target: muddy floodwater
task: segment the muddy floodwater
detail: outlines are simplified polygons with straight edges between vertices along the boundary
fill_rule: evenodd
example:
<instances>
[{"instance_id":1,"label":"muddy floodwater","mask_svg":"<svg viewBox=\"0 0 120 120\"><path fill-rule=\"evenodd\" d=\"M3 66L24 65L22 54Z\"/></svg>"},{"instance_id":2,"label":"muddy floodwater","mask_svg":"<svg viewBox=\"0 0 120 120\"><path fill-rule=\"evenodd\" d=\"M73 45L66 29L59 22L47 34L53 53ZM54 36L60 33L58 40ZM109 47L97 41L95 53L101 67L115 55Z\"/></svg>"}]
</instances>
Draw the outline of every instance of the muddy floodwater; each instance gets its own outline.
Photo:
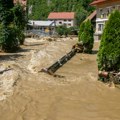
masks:
<instances>
[{"instance_id":1,"label":"muddy floodwater","mask_svg":"<svg viewBox=\"0 0 120 120\"><path fill-rule=\"evenodd\" d=\"M57 38L57 40L41 39L43 40L26 39L25 45L23 46L21 50L16 53L0 53L0 70L5 72L0 73L0 120L120 120L120 91L119 87L111 88L101 82L97 81L97 72L98 74L96 58L99 46L99 42L95 42L94 47L93 54L87 55L89 54L77 54L69 61L65 65L59 69L56 73L59 77L54 77L40 72L40 69L44 67L46 68L57 60L65 54L71 50L73 44L75 44L78 38Z\"/></svg>"}]
</instances>

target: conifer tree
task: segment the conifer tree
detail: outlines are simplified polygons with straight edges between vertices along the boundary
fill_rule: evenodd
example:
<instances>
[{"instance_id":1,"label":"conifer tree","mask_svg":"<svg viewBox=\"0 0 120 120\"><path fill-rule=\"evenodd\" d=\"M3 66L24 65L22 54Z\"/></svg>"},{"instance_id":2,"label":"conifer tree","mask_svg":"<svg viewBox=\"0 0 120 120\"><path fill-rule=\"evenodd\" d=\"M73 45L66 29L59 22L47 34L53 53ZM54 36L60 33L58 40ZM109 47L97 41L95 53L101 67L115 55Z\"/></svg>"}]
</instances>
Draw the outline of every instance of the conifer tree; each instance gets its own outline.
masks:
<instances>
[{"instance_id":1,"label":"conifer tree","mask_svg":"<svg viewBox=\"0 0 120 120\"><path fill-rule=\"evenodd\" d=\"M120 71L120 13L118 10L114 11L113 10L113 14L112 12L108 21L105 26L101 40L100 46L98 54L98 68L99 70L112 71Z\"/></svg>"},{"instance_id":2,"label":"conifer tree","mask_svg":"<svg viewBox=\"0 0 120 120\"><path fill-rule=\"evenodd\" d=\"M79 37L79 41L82 41L84 49L84 52L87 53L92 53L92 50L94 42L93 33L94 33L93 28L93 27L90 20L89 20L85 21L85 22L81 24L80 28Z\"/></svg>"},{"instance_id":3,"label":"conifer tree","mask_svg":"<svg viewBox=\"0 0 120 120\"><path fill-rule=\"evenodd\" d=\"M78 37L78 40L80 43L81 39L80 41L81 34L82 34L84 30L85 22L82 22L80 26Z\"/></svg>"}]
</instances>

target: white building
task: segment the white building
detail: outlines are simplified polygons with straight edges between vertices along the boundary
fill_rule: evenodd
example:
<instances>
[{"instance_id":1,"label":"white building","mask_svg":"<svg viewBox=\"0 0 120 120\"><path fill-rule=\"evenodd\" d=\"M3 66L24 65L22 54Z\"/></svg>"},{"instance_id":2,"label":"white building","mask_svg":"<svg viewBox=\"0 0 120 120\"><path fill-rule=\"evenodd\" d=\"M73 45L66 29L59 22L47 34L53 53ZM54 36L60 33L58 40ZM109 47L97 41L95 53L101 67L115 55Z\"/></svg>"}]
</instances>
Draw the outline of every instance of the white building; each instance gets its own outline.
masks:
<instances>
[{"instance_id":1,"label":"white building","mask_svg":"<svg viewBox=\"0 0 120 120\"><path fill-rule=\"evenodd\" d=\"M75 26L75 13L73 12L51 12L48 17L48 20L55 21L56 26L64 25L68 27L72 27Z\"/></svg>"},{"instance_id":2,"label":"white building","mask_svg":"<svg viewBox=\"0 0 120 120\"><path fill-rule=\"evenodd\" d=\"M40 31L45 33L49 33L49 32L53 34L55 31L55 22L53 21L43 21L33 20L29 20L28 23L28 29L31 30L35 30Z\"/></svg>"},{"instance_id":3,"label":"white building","mask_svg":"<svg viewBox=\"0 0 120 120\"><path fill-rule=\"evenodd\" d=\"M116 9L120 10L120 0L94 0L90 5L97 7L96 8L97 13L96 18L96 26L95 35L94 33L95 40L100 40L101 39L101 35L102 35L105 24L108 20L109 18L110 13L114 10Z\"/></svg>"}]
</instances>

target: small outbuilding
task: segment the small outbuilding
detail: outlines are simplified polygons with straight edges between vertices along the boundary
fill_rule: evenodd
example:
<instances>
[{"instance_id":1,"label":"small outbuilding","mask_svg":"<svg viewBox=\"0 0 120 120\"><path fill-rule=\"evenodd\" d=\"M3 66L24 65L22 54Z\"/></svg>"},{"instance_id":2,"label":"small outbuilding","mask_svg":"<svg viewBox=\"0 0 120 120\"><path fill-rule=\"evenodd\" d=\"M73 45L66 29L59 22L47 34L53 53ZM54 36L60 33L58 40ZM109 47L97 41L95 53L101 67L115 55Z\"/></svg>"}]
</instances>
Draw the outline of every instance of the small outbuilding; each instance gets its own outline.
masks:
<instances>
[{"instance_id":1,"label":"small outbuilding","mask_svg":"<svg viewBox=\"0 0 120 120\"><path fill-rule=\"evenodd\" d=\"M54 34L55 30L55 22L53 21L43 21L33 20L29 20L28 23L28 28L27 26L28 30L35 31L39 31L37 32L41 33Z\"/></svg>"}]
</instances>

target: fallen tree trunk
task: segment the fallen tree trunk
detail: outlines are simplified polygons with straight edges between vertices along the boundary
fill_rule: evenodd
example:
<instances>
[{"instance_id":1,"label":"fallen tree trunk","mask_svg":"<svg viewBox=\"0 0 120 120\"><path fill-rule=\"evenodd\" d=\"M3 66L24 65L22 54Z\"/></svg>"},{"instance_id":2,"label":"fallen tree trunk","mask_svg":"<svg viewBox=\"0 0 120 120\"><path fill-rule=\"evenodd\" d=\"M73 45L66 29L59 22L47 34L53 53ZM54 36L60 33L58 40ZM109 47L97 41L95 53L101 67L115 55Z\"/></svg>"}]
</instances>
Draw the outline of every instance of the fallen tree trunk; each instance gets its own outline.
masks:
<instances>
[{"instance_id":1,"label":"fallen tree trunk","mask_svg":"<svg viewBox=\"0 0 120 120\"><path fill-rule=\"evenodd\" d=\"M44 68L40 71L43 72L47 73L51 75L52 75L61 67L68 61L76 54L76 50L74 49L72 49L72 50L61 58L52 65L51 66L47 68Z\"/></svg>"},{"instance_id":2,"label":"fallen tree trunk","mask_svg":"<svg viewBox=\"0 0 120 120\"><path fill-rule=\"evenodd\" d=\"M80 43L75 44L72 48L72 50L61 58L52 65L50 67L41 69L41 72L44 72L49 74L52 75L61 67L68 61L78 52L80 53L83 52L83 45Z\"/></svg>"}]
</instances>

